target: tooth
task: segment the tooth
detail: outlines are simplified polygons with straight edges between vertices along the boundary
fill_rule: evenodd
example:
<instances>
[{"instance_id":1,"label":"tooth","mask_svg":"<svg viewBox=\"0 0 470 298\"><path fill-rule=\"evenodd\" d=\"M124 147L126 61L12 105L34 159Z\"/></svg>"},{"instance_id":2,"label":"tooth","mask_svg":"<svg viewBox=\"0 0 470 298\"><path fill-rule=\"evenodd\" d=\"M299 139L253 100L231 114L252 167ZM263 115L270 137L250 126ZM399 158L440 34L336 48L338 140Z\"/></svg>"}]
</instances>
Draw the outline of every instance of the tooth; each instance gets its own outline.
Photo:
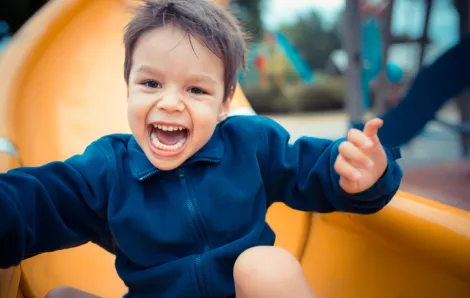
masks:
<instances>
[{"instance_id":1,"label":"tooth","mask_svg":"<svg viewBox=\"0 0 470 298\"><path fill-rule=\"evenodd\" d=\"M156 124L152 124L155 129L157 129L157 128L164 131L182 131L186 129L185 127L179 126L171 126Z\"/></svg>"},{"instance_id":2,"label":"tooth","mask_svg":"<svg viewBox=\"0 0 470 298\"><path fill-rule=\"evenodd\" d=\"M177 142L176 144L172 145L168 145L161 143L157 136L155 132L154 131L151 135L151 140L154 145L158 148L162 150L169 151L175 151L179 149L185 144L187 140L186 137L184 137Z\"/></svg>"}]
</instances>

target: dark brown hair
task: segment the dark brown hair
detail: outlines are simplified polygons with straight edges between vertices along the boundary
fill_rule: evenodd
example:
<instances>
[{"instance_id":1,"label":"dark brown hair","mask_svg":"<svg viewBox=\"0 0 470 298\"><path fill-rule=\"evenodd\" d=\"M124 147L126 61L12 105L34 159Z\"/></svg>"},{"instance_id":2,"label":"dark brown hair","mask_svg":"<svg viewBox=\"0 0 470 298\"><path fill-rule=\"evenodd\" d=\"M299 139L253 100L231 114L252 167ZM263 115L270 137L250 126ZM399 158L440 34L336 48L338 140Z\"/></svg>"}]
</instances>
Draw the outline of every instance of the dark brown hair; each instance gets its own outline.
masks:
<instances>
[{"instance_id":1,"label":"dark brown hair","mask_svg":"<svg viewBox=\"0 0 470 298\"><path fill-rule=\"evenodd\" d=\"M237 20L229 11L206 0L142 0L143 4L137 7L135 15L128 24L125 29L124 39L125 51L124 73L125 81L129 84L129 77L132 66L134 48L141 35L148 31L168 25L173 25L186 32L190 38L194 37L202 43L213 53L223 61L224 67L224 100L236 86L238 79L238 71L246 69L246 35L242 30Z\"/></svg>"}]
</instances>

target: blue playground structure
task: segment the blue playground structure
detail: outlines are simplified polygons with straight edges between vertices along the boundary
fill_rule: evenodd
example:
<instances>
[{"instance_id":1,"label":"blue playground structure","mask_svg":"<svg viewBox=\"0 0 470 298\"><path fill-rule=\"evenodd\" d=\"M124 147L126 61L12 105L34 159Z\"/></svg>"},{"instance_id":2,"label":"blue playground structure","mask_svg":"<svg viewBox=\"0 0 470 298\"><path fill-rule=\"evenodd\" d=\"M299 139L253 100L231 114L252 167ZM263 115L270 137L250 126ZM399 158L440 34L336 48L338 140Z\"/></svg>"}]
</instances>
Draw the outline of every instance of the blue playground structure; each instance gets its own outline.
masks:
<instances>
[{"instance_id":1,"label":"blue playground structure","mask_svg":"<svg viewBox=\"0 0 470 298\"><path fill-rule=\"evenodd\" d=\"M367 18L362 24L362 33L363 63L361 82L362 82L361 86L363 90L363 100L362 102L364 109L369 109L371 105L369 86L371 81L377 78L381 71L383 60L383 45L380 25L376 18ZM389 81L393 83L398 83L402 81L404 77L404 72L397 64L387 63L386 68L386 74Z\"/></svg>"},{"instance_id":2,"label":"blue playground structure","mask_svg":"<svg viewBox=\"0 0 470 298\"><path fill-rule=\"evenodd\" d=\"M285 35L280 32L274 33L274 37L278 45L299 75L306 84L311 85L314 83L315 79L314 73L310 67L302 57L297 50L288 39Z\"/></svg>"},{"instance_id":3,"label":"blue playground structure","mask_svg":"<svg viewBox=\"0 0 470 298\"><path fill-rule=\"evenodd\" d=\"M4 50L7 44L11 37L10 36L10 32L8 23L4 22L5 21L0 21L0 53Z\"/></svg>"}]
</instances>

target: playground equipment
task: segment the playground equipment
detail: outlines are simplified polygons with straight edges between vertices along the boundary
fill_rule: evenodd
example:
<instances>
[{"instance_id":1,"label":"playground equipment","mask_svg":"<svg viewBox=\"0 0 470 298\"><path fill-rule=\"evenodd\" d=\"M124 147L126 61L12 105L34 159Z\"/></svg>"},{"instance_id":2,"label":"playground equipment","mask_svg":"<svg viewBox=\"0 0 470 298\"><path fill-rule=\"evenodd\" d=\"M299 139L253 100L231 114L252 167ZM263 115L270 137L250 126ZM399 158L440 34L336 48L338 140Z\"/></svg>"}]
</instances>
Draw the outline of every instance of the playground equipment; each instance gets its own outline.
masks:
<instances>
[{"instance_id":1,"label":"playground equipment","mask_svg":"<svg viewBox=\"0 0 470 298\"><path fill-rule=\"evenodd\" d=\"M285 69L288 67L287 62L291 66L305 84L310 85L314 84L316 78L313 71L294 46L285 35L280 32L267 32L263 41L258 43L253 44L250 50L248 61L249 65L254 65L254 67L248 71L256 71L258 74L258 78L261 86L267 86L267 76L268 72L276 75L278 84L283 84L283 77L285 74Z\"/></svg>"},{"instance_id":2,"label":"playground equipment","mask_svg":"<svg viewBox=\"0 0 470 298\"><path fill-rule=\"evenodd\" d=\"M391 63L384 63L384 44L381 31L382 31L381 26L378 19L374 17L370 17L362 21L362 34L363 62L362 77L363 99L362 103L365 110L371 108L370 91L370 82L378 77L382 69L382 65L385 64L385 70L388 81L394 83L399 83L404 78L404 71L398 65Z\"/></svg>"},{"instance_id":3,"label":"playground equipment","mask_svg":"<svg viewBox=\"0 0 470 298\"><path fill-rule=\"evenodd\" d=\"M280 48L296 70L299 75L305 83L310 85L313 84L315 79L313 71L290 41L288 39L285 35L280 32L277 32L272 35L274 35L274 39L277 43Z\"/></svg>"},{"instance_id":4,"label":"playground equipment","mask_svg":"<svg viewBox=\"0 0 470 298\"><path fill-rule=\"evenodd\" d=\"M403 69L397 64L390 62L385 63L387 56L385 49L388 43L382 31L385 24L375 16L360 17L359 14L352 15L353 11L349 8L345 13L345 19L347 22L340 34L345 41L345 46L346 50L338 50L331 56L333 62L341 74L345 69L347 73L354 72L352 82L350 78L346 79L350 84L348 94L349 97L354 99L350 104L349 111L351 115L351 126L361 127L363 123L362 114L372 108L371 99L371 82L375 81L380 83L384 80L392 84L400 84L404 82L405 74ZM381 90L385 89L382 84L377 88ZM382 69L386 70L382 73Z\"/></svg>"},{"instance_id":5,"label":"playground equipment","mask_svg":"<svg viewBox=\"0 0 470 298\"><path fill-rule=\"evenodd\" d=\"M470 77L467 73L470 66L470 60L467 55L470 48L470 3L465 0L456 0L454 3L460 15L460 31L461 39L459 43L451 48L439 57L430 65L424 68L419 72L401 101L395 107L388 111L384 111L384 97L381 93L377 97L378 113L384 121L384 125L378 134L383 144L392 147L406 145L409 141L422 132L427 123L434 121L447 128L461 133L464 156L470 156L470 98L466 96L459 97L462 123L450 123L442 119L437 119L436 114L445 103L458 96L470 86ZM387 60L386 48L390 40L390 23L394 1L389 1L388 12L384 22L385 29L381 30L375 18L369 18L359 26L360 21L358 0L347 1L345 35L347 51L351 57L364 57L363 61L359 59L351 59L352 64L348 68L348 109L350 116L351 125L359 128L363 126L363 111L370 106L369 95L369 79L380 74L380 66L383 60ZM402 79L403 73L397 66L388 64L386 70L386 75L380 78L378 89L382 91L386 89L386 80L393 83ZM425 1L427 5L422 39L418 40L421 44L420 63L421 68L424 58L431 9L433 1ZM356 88L360 84L363 88Z\"/></svg>"},{"instance_id":6,"label":"playground equipment","mask_svg":"<svg viewBox=\"0 0 470 298\"><path fill-rule=\"evenodd\" d=\"M415 136L421 132L426 124L432 120L436 120L450 129L466 133L470 133L470 124L454 124L436 118L436 114L446 102L462 92L470 86L470 76L466 73L470 67L470 59L467 57L470 50L470 34L463 37L461 41L439 57L430 65L417 74L408 91L398 105L394 108L382 115L385 124L379 134L382 141L388 146L402 146L406 144ZM419 109L419 113L415 112Z\"/></svg>"},{"instance_id":7,"label":"playground equipment","mask_svg":"<svg viewBox=\"0 0 470 298\"><path fill-rule=\"evenodd\" d=\"M8 23L1 21L0 22L0 55L2 51L3 51L7 44L10 38L9 26Z\"/></svg>"},{"instance_id":8,"label":"playground equipment","mask_svg":"<svg viewBox=\"0 0 470 298\"><path fill-rule=\"evenodd\" d=\"M122 76L123 47L121 41L122 29L129 17L121 0L58 0L50 2L30 20L12 41L0 58L0 126L1 146L0 165L3 171L20 165L35 166L53 160L62 160L81 151L93 140L107 133L129 132L126 119L125 85ZM338 213L326 214L312 214L292 210L281 204L270 207L267 219L277 234L276 245L286 248L300 260L308 281L319 298L325 297L360 298L391 297L466 298L470 292L470 216L468 212L406 193L400 192L382 212L368 216ZM40 255L23 261L20 266L0 271L0 298L42 297L53 287L65 285L75 287L103 297L120 297L127 291L114 269L114 257L92 243L74 248ZM241 89L237 89L232 111L251 111Z\"/></svg>"}]
</instances>

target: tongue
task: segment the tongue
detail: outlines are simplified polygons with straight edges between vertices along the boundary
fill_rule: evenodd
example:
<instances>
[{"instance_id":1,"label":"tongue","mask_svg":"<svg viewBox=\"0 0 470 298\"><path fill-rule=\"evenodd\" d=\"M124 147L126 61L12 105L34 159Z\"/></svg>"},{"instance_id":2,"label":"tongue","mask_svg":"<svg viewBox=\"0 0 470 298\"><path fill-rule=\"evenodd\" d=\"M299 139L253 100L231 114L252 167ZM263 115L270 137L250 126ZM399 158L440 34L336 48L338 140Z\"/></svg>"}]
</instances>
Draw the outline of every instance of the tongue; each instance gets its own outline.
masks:
<instances>
[{"instance_id":1,"label":"tongue","mask_svg":"<svg viewBox=\"0 0 470 298\"><path fill-rule=\"evenodd\" d=\"M166 145L173 145L175 144L184 137L186 133L184 130L170 131L164 131L160 129L155 129L156 136L157 136L160 142Z\"/></svg>"}]
</instances>

